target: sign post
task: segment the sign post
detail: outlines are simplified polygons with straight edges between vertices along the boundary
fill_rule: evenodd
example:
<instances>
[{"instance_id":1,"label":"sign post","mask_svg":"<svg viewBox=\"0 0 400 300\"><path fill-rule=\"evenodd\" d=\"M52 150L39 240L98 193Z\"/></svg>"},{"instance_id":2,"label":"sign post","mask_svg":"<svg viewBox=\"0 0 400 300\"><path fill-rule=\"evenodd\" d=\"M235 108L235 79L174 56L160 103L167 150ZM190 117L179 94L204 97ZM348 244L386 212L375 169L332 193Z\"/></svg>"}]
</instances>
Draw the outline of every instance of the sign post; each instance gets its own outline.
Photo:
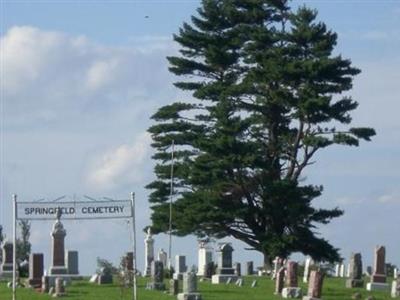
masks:
<instances>
[{"instance_id":1,"label":"sign post","mask_svg":"<svg viewBox=\"0 0 400 300\"><path fill-rule=\"evenodd\" d=\"M17 250L16 252L17 245L16 241L17 241L16 233L17 221L16 212L17 214L17 196L15 193L13 196L13 275L12 290L13 300L16 300L16 264L16 259Z\"/></svg>"},{"instance_id":2,"label":"sign post","mask_svg":"<svg viewBox=\"0 0 400 300\"><path fill-rule=\"evenodd\" d=\"M63 202L17 202L17 196L13 194L13 282L12 286L13 290L13 300L16 300L16 270L17 266L16 261L16 234L17 220L53 220L57 217L62 215L62 218L67 220L110 219L128 219L132 218L132 230L133 240L132 244L133 250L133 280L132 299L137 300L137 286L136 273L137 269L136 262L136 239L135 216L135 195L132 191L130 200L83 201Z\"/></svg>"}]
</instances>

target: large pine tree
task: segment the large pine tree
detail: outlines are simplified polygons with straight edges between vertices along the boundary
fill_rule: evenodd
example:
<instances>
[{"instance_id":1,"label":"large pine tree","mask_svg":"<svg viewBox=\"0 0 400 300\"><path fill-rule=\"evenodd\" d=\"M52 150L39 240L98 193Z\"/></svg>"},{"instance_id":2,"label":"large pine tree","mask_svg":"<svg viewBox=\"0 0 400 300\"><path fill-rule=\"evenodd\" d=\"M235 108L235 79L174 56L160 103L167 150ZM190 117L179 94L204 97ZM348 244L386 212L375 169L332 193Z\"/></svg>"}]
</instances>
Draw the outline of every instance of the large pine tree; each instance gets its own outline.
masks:
<instances>
[{"instance_id":1,"label":"large pine tree","mask_svg":"<svg viewBox=\"0 0 400 300\"><path fill-rule=\"evenodd\" d=\"M266 264L274 256L286 257L295 251L310 255L315 259L334 261L339 259L338 250L327 241L317 235L317 225L326 223L344 213L339 209L317 209L310 202L321 194L322 186L302 185L300 181L303 170L311 163L316 152L333 144L358 145L360 139L368 140L376 133L371 128L347 128L352 119L349 114L358 104L343 93L351 89L353 76L360 72L347 60L332 54L337 38L336 34L328 30L324 24L316 22L316 12L304 7L295 12L290 10L285 0L258 0L250 1L228 0L204 0L191 24L185 23L174 38L181 47L179 56L169 57L170 71L185 79L175 84L180 89L192 92L194 98L162 107L152 116L156 124L150 128L156 153L153 158L158 161L154 171L158 178L147 186L151 190L150 201L152 205L152 227L155 232L168 232L171 154L171 142L176 144L175 163L173 217L173 232L177 235L193 234L219 237L232 236L243 241L264 255Z\"/></svg>"}]
</instances>

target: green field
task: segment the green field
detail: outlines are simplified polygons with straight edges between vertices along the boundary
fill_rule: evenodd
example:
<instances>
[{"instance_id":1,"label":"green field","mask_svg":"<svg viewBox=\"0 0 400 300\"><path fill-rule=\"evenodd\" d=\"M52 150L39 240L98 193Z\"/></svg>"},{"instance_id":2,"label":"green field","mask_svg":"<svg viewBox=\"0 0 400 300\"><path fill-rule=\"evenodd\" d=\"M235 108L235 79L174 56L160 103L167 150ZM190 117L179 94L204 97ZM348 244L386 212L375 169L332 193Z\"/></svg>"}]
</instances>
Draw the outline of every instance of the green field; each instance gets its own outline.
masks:
<instances>
[{"instance_id":1,"label":"green field","mask_svg":"<svg viewBox=\"0 0 400 300\"><path fill-rule=\"evenodd\" d=\"M243 287L238 287L232 284L230 285L223 284L219 285L213 285L208 282L199 282L199 290L203 297L203 300L250 300L283 299L280 297L273 295L274 287L274 283L271 279L264 277L244 277L245 283ZM72 285L67 287L68 294L64 299L79 300L126 300L131 299L131 290L126 289L122 291L117 285L104 285L100 286L88 283L87 281L74 281ZM324 283L323 294L323 300L350 300L352 295L357 292L361 292L363 300L368 296L372 294L376 300L387 300L392 299L389 292L376 292L372 293L368 292L364 289L344 289L345 279L327 278ZM140 278L138 288L138 300L171 300L177 298L162 292L145 290L146 279ZM29 289L17 288L17 300L28 300L55 299L47 295L43 295ZM7 288L3 281L0 285L0 300L11 300L11 289ZM257 287L253 288L250 287L252 279L257 279L258 283ZM303 292L306 291L306 286L302 284Z\"/></svg>"}]
</instances>

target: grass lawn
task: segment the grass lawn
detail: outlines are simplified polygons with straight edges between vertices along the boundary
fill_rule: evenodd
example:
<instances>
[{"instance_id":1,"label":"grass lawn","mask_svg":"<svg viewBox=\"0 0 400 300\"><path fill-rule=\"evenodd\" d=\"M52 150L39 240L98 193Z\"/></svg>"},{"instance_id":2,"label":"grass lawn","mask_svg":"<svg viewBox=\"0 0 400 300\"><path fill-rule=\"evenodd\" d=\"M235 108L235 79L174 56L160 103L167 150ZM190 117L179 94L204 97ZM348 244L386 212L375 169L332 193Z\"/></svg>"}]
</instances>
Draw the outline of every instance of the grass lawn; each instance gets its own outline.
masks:
<instances>
[{"instance_id":1,"label":"grass lawn","mask_svg":"<svg viewBox=\"0 0 400 300\"><path fill-rule=\"evenodd\" d=\"M266 300L283 299L279 296L273 295L274 287L274 282L268 278L264 277L244 277L244 287L238 287L232 284L228 285L223 284L219 285L212 285L208 282L199 282L199 290L203 297L203 300ZM74 281L71 286L66 287L68 294L64 299L77 300L126 300L131 299L131 290L124 290L121 296L121 289L116 285L103 285L101 286L90 284L86 281ZM391 300L390 292L368 292L364 289L344 289L345 279L329 278L324 280L323 296L323 300L351 300L351 296L356 292L361 292L363 300L368 296L372 294L376 300ZM140 278L138 288L138 300L170 300L177 298L162 292L145 290L146 279ZM47 295L43 295L29 289L17 288L17 300L36 300L55 299ZM0 300L12 300L11 291L3 281L0 285ZM251 288L250 286L253 279L257 279L258 283L257 287ZM306 286L302 284L303 292L306 292Z\"/></svg>"}]
</instances>

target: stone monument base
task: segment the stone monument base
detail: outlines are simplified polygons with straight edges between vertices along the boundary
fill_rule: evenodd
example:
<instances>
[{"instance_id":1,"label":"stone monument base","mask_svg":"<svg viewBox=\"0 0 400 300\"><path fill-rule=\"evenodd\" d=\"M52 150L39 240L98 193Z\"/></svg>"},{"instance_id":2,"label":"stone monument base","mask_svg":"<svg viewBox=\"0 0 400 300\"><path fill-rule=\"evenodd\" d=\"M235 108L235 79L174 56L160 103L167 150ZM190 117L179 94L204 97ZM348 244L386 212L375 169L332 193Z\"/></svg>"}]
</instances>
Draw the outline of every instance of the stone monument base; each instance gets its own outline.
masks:
<instances>
[{"instance_id":1,"label":"stone monument base","mask_svg":"<svg viewBox=\"0 0 400 300\"><path fill-rule=\"evenodd\" d=\"M202 298L200 293L180 293L177 295L177 299L180 300L201 300Z\"/></svg>"},{"instance_id":2,"label":"stone monument base","mask_svg":"<svg viewBox=\"0 0 400 300\"><path fill-rule=\"evenodd\" d=\"M367 283L366 288L368 291L383 290L389 290L389 284L385 283L381 283L369 282L371 283Z\"/></svg>"},{"instance_id":3,"label":"stone monument base","mask_svg":"<svg viewBox=\"0 0 400 300\"><path fill-rule=\"evenodd\" d=\"M304 300L323 300L321 298L317 298L309 296L305 296L301 299Z\"/></svg>"},{"instance_id":4,"label":"stone monument base","mask_svg":"<svg viewBox=\"0 0 400 300\"><path fill-rule=\"evenodd\" d=\"M347 279L346 282L346 288L354 288L363 287L364 283L364 281L360 279Z\"/></svg>"},{"instance_id":5,"label":"stone monument base","mask_svg":"<svg viewBox=\"0 0 400 300\"><path fill-rule=\"evenodd\" d=\"M13 272L11 271L0 271L0 280L5 280L12 279L13 277Z\"/></svg>"},{"instance_id":6,"label":"stone monument base","mask_svg":"<svg viewBox=\"0 0 400 300\"><path fill-rule=\"evenodd\" d=\"M42 286L42 280L41 278L37 279L38 278L34 279L29 279L26 281L28 286L35 288L38 288Z\"/></svg>"},{"instance_id":7,"label":"stone monument base","mask_svg":"<svg viewBox=\"0 0 400 300\"><path fill-rule=\"evenodd\" d=\"M282 291L282 297L285 298L301 298L302 294L302 292L301 288L297 287L284 287Z\"/></svg>"},{"instance_id":8,"label":"stone monument base","mask_svg":"<svg viewBox=\"0 0 400 300\"><path fill-rule=\"evenodd\" d=\"M239 277L235 275L221 274L216 274L212 276L211 281L212 284L216 284L225 283L227 282L229 278L231 278L231 282L233 282L237 280L238 278Z\"/></svg>"},{"instance_id":9,"label":"stone monument base","mask_svg":"<svg viewBox=\"0 0 400 300\"><path fill-rule=\"evenodd\" d=\"M64 275L68 274L68 271L66 267L62 266L54 266L50 268L49 275Z\"/></svg>"},{"instance_id":10,"label":"stone monument base","mask_svg":"<svg viewBox=\"0 0 400 300\"><path fill-rule=\"evenodd\" d=\"M79 276L73 275L66 274L62 275L50 275L44 276L48 278L48 281L49 287L55 287L55 284L56 278L62 278L62 279L66 286L70 284L72 280L78 280L82 279L82 276L77 275Z\"/></svg>"},{"instance_id":11,"label":"stone monument base","mask_svg":"<svg viewBox=\"0 0 400 300\"><path fill-rule=\"evenodd\" d=\"M165 285L164 283L160 283L151 282L147 283L146 289L151 290L165 290Z\"/></svg>"}]
</instances>

